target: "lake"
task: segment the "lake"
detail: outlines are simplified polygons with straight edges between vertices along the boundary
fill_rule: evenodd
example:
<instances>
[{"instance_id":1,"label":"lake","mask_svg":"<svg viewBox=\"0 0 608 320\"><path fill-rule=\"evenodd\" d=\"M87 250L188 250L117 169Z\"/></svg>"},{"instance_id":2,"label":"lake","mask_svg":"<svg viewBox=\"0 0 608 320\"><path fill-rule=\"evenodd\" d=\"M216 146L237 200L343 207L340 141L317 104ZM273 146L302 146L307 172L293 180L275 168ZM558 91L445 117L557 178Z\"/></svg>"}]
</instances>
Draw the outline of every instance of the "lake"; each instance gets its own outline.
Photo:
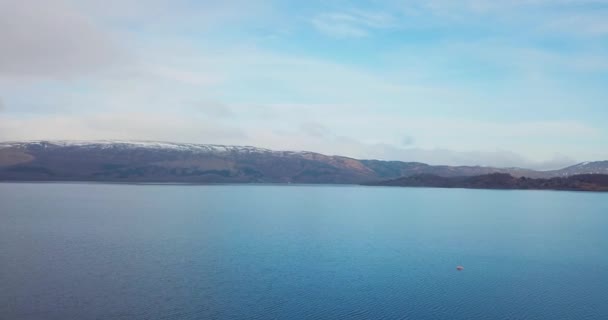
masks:
<instances>
[{"instance_id":1,"label":"lake","mask_svg":"<svg viewBox=\"0 0 608 320\"><path fill-rule=\"evenodd\" d=\"M30 183L0 183L0 319L463 319L608 319L608 194L601 193L330 186L224 185L215 186Z\"/></svg>"}]
</instances>

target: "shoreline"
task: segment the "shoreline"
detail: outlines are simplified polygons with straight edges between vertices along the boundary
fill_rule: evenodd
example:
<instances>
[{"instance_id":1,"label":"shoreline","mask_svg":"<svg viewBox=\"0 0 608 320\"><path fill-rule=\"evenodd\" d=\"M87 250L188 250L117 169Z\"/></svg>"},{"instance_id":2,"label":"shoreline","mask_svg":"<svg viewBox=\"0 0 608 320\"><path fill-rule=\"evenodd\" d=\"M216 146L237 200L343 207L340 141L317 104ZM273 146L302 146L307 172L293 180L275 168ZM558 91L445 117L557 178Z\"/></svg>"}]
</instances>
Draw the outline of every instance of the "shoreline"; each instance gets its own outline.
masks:
<instances>
[{"instance_id":1,"label":"shoreline","mask_svg":"<svg viewBox=\"0 0 608 320\"><path fill-rule=\"evenodd\" d=\"M350 184L346 183L342 184L334 183L273 183L215 183L191 182L147 182L125 181L104 181L80 180L0 180L0 184L85 184L137 186L203 186L207 187L220 186L233 186L237 187L244 186L295 187L339 187L362 188L392 188L415 189L445 189L468 190L505 191L549 191L587 193L608 193L608 190L561 189L541 188L485 188L463 187L427 186L404 186L376 184Z\"/></svg>"}]
</instances>

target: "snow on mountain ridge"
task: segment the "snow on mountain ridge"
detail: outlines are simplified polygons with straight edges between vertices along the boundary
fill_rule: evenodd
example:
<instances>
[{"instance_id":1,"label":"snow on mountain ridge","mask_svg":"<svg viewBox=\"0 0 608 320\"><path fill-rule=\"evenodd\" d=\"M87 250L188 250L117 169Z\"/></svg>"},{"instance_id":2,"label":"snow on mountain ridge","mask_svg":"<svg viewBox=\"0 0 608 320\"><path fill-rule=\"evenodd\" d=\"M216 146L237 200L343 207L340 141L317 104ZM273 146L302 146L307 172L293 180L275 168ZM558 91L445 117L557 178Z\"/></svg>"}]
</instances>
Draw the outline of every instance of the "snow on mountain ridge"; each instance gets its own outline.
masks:
<instances>
[{"instance_id":1,"label":"snow on mountain ridge","mask_svg":"<svg viewBox=\"0 0 608 320\"><path fill-rule=\"evenodd\" d=\"M142 148L147 149L170 150L196 152L215 152L219 153L238 152L275 153L282 153L279 151L275 151L268 149L250 146L236 146L209 144L179 143L154 141L121 140L36 140L30 141L0 142L0 148L19 147L25 147L35 145L46 147L50 146L61 147L77 147L105 149L114 148Z\"/></svg>"}]
</instances>

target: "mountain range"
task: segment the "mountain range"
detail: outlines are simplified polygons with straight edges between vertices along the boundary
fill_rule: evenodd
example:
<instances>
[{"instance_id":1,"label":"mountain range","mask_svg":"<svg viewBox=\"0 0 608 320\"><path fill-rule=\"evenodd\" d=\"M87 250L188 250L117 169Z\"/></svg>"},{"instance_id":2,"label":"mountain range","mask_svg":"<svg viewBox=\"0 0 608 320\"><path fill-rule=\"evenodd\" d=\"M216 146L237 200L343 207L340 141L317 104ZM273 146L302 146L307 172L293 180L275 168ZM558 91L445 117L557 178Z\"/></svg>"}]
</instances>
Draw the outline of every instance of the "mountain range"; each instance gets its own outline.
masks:
<instances>
[{"instance_id":1,"label":"mountain range","mask_svg":"<svg viewBox=\"0 0 608 320\"><path fill-rule=\"evenodd\" d=\"M517 177L541 178L564 177L581 174L608 174L608 161L586 162L558 170L538 171L521 168L500 168L481 166L459 166L431 165L415 162L372 160L362 160L341 156L332 156L303 151L278 151L248 146L236 146L159 142L129 141L24 141L22 142L0 142L0 181L83 181L138 182L211 183L305 183L350 184L369 183L427 174L440 177L465 177L501 173Z\"/></svg>"}]
</instances>

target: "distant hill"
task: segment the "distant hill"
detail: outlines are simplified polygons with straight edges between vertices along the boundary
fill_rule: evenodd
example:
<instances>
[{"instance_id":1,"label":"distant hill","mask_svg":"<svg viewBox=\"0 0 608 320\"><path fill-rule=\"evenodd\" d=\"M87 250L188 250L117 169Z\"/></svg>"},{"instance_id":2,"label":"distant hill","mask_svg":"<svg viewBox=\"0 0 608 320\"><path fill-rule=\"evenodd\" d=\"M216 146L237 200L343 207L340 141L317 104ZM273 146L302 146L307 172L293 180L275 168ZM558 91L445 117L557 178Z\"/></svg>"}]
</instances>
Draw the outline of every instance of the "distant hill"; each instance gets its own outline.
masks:
<instances>
[{"instance_id":1,"label":"distant hill","mask_svg":"<svg viewBox=\"0 0 608 320\"><path fill-rule=\"evenodd\" d=\"M608 174L608 161L598 161L594 162L585 162L578 164L559 170L553 171L555 176L567 176L583 174Z\"/></svg>"},{"instance_id":2,"label":"distant hill","mask_svg":"<svg viewBox=\"0 0 608 320\"><path fill-rule=\"evenodd\" d=\"M608 191L608 175L600 174L591 174L577 175L565 177L557 177L545 179L537 179L522 177L517 178L508 174L500 173L494 173L492 174L464 177L442 177L435 175L426 174L406 177L380 182L369 183L368 185L381 186L422 187L449 188L495 189L523 189L546 190L598 191Z\"/></svg>"},{"instance_id":3,"label":"distant hill","mask_svg":"<svg viewBox=\"0 0 608 320\"><path fill-rule=\"evenodd\" d=\"M355 184L380 181L427 174L443 177L475 176L496 173L503 173L519 177L547 178L584 173L599 173L608 172L608 161L581 164L560 170L548 171L539 171L517 168L499 168L476 166L437 166L416 162L361 160L340 156L330 156L312 152L279 151L247 146L234 146L157 142L127 141L30 141L0 143L0 181L86 181L208 183L328 183Z\"/></svg>"}]
</instances>

